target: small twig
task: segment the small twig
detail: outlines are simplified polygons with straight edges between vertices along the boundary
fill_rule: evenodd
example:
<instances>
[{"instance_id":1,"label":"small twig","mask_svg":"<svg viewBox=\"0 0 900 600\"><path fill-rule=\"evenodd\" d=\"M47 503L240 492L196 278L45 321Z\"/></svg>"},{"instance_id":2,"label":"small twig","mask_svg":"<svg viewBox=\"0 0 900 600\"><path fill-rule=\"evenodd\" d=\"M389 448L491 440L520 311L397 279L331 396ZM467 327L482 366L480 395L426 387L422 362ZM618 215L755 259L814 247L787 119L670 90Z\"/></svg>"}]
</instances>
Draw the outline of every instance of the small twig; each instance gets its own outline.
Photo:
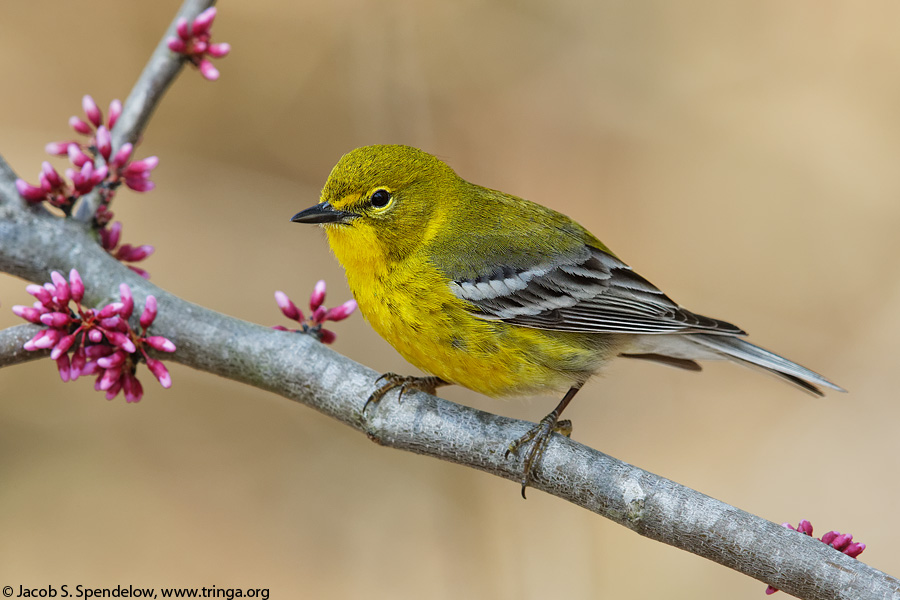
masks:
<instances>
[{"instance_id":1,"label":"small twig","mask_svg":"<svg viewBox=\"0 0 900 600\"><path fill-rule=\"evenodd\" d=\"M185 0L154 51L124 104L123 109L111 133L113 154L127 142L136 143L139 139L153 113L167 90L185 64L184 57L173 52L168 48L167 39L176 34L176 22L183 17L191 21L201 12L214 4L216 0ZM76 219L84 223L91 221L100 203L100 194L95 190L84 197L80 203L75 215Z\"/></svg>"}]
</instances>

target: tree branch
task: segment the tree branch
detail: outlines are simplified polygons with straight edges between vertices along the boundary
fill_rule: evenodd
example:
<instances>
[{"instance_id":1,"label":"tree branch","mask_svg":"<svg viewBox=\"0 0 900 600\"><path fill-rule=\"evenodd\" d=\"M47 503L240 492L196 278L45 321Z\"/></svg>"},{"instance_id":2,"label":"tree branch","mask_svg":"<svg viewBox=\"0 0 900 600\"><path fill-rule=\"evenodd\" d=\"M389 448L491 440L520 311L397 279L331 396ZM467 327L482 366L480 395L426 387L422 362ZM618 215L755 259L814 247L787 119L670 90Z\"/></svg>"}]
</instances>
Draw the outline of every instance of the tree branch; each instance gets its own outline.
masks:
<instances>
[{"instance_id":1,"label":"tree branch","mask_svg":"<svg viewBox=\"0 0 900 600\"><path fill-rule=\"evenodd\" d=\"M421 393L409 393L400 404L392 394L362 419L361 410L377 374L306 336L274 330L228 317L178 298L144 280L109 256L79 224L25 208L21 203L0 203L0 269L36 283L46 281L50 270L79 269L86 286L86 303L100 304L117 298L119 282L129 283L138 302L151 293L159 300L159 311L152 333L172 339L179 349L171 359L191 367L265 389L307 405L362 432L377 443L462 464L517 482L521 474L521 461L504 459L506 445L529 429L529 423L490 414ZM745 512L666 479L627 464L561 436L554 436L535 471L534 487L595 512L644 535L707 558L803 598L882 598L900 595L900 582L811 538ZM22 360L22 354L8 340L22 339L31 327L16 327L0 336L0 366Z\"/></svg>"}]
</instances>

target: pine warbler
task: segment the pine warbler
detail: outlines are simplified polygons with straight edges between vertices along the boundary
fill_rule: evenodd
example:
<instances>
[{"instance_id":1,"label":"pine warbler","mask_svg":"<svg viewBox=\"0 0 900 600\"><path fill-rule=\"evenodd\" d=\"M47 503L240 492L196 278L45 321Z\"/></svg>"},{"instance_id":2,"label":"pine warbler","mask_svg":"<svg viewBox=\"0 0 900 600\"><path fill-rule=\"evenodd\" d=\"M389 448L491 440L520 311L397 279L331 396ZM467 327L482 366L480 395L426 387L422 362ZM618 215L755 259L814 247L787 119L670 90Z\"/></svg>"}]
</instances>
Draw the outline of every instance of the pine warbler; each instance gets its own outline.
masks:
<instances>
[{"instance_id":1,"label":"pine warbler","mask_svg":"<svg viewBox=\"0 0 900 600\"><path fill-rule=\"evenodd\" d=\"M440 385L457 384L493 397L568 390L559 405L534 428L509 446L508 454L533 441L524 463L522 493L532 478L532 469L554 430L568 435L572 426L558 417L588 378L615 356L644 359L696 371L701 369L695 360L726 359L771 373L815 395L823 395L818 386L844 391L818 374L740 338L746 333L731 323L698 315L681 307L619 259L586 229L562 214L523 199L464 181L443 161L418 149L397 144L358 148L342 157L327 179L319 203L293 216L292 222L322 224L364 317L404 358L430 376L409 378L390 373L365 404L378 401L390 389L418 389L432 393Z\"/></svg>"}]
</instances>

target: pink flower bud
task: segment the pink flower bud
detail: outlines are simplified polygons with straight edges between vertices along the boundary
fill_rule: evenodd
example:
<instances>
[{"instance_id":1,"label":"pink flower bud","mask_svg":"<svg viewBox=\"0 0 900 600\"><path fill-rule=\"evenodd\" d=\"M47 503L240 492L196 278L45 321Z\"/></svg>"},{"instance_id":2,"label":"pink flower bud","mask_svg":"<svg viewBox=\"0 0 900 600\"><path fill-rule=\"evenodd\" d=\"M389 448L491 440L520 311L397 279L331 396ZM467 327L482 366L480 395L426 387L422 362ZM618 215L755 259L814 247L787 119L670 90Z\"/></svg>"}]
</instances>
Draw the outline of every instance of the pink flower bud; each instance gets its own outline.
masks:
<instances>
[{"instance_id":1,"label":"pink flower bud","mask_svg":"<svg viewBox=\"0 0 900 600\"><path fill-rule=\"evenodd\" d=\"M326 329L320 329L319 336L321 343L326 344L330 344L334 342L336 338L336 334L330 330Z\"/></svg>"},{"instance_id":2,"label":"pink flower bud","mask_svg":"<svg viewBox=\"0 0 900 600\"><path fill-rule=\"evenodd\" d=\"M119 260L131 262L138 262L145 259L153 253L155 249L152 245L145 245L134 247L127 244L122 246L116 254L116 256Z\"/></svg>"},{"instance_id":3,"label":"pink flower bud","mask_svg":"<svg viewBox=\"0 0 900 600\"><path fill-rule=\"evenodd\" d=\"M117 315L107 320L104 320L101 324L101 328L116 331L127 334L132 333L128 321ZM108 320L109 325L106 324Z\"/></svg>"},{"instance_id":4,"label":"pink flower bud","mask_svg":"<svg viewBox=\"0 0 900 600\"><path fill-rule=\"evenodd\" d=\"M105 329L108 329L116 331L122 331L123 333L127 331L127 326L120 316L116 315L108 318L100 319L100 326Z\"/></svg>"},{"instance_id":5,"label":"pink flower bud","mask_svg":"<svg viewBox=\"0 0 900 600\"><path fill-rule=\"evenodd\" d=\"M63 382L68 382L71 378L70 360L67 354L62 354L53 360L56 360L58 370L60 377Z\"/></svg>"},{"instance_id":6,"label":"pink flower bud","mask_svg":"<svg viewBox=\"0 0 900 600\"><path fill-rule=\"evenodd\" d=\"M55 288L55 295L59 303L63 305L67 304L71 296L67 281L63 276L63 275L56 271L51 271L51 279Z\"/></svg>"},{"instance_id":7,"label":"pink flower bud","mask_svg":"<svg viewBox=\"0 0 900 600\"><path fill-rule=\"evenodd\" d=\"M125 143L117 152L110 163L113 169L118 169L125 165L131 157L133 150L133 144L129 143Z\"/></svg>"},{"instance_id":8,"label":"pink flower bud","mask_svg":"<svg viewBox=\"0 0 900 600\"><path fill-rule=\"evenodd\" d=\"M104 165L96 169L90 179L91 188L98 185L107 178L109 171L108 167Z\"/></svg>"},{"instance_id":9,"label":"pink flower bud","mask_svg":"<svg viewBox=\"0 0 900 600\"><path fill-rule=\"evenodd\" d=\"M176 23L176 30L178 35L181 39L185 41L189 40L191 36L188 25L188 20L184 17L180 17Z\"/></svg>"},{"instance_id":10,"label":"pink flower bud","mask_svg":"<svg viewBox=\"0 0 900 600\"><path fill-rule=\"evenodd\" d=\"M79 172L80 175L84 181L89 181L92 177L95 171L93 162L89 160L83 164Z\"/></svg>"},{"instance_id":11,"label":"pink flower bud","mask_svg":"<svg viewBox=\"0 0 900 600\"><path fill-rule=\"evenodd\" d=\"M42 190L45 200L52 201L54 192L58 191L64 194L66 191L63 186L61 178L55 173L56 177L59 181L59 185L54 186L52 180L42 171L39 175L38 186L33 187L38 187Z\"/></svg>"},{"instance_id":12,"label":"pink flower bud","mask_svg":"<svg viewBox=\"0 0 900 600\"><path fill-rule=\"evenodd\" d=\"M98 374L101 370L95 361L87 361L84 365L80 370L80 376L88 376ZM95 389L97 389L96 386L95 384Z\"/></svg>"},{"instance_id":13,"label":"pink flower bud","mask_svg":"<svg viewBox=\"0 0 900 600\"><path fill-rule=\"evenodd\" d=\"M98 385L99 390L109 390L115 382L116 383L122 375L122 371L121 367L114 367L105 370L99 380Z\"/></svg>"},{"instance_id":14,"label":"pink flower bud","mask_svg":"<svg viewBox=\"0 0 900 600\"><path fill-rule=\"evenodd\" d=\"M163 362L152 358L147 358L146 361L149 369L159 382L163 388L169 388L173 384L169 373Z\"/></svg>"},{"instance_id":15,"label":"pink flower bud","mask_svg":"<svg viewBox=\"0 0 900 600\"><path fill-rule=\"evenodd\" d=\"M156 317L158 309L157 299L152 295L148 295L146 299L143 311L140 317L140 324L142 328L146 330L152 324Z\"/></svg>"},{"instance_id":16,"label":"pink flower bud","mask_svg":"<svg viewBox=\"0 0 900 600\"><path fill-rule=\"evenodd\" d=\"M146 192L151 191L155 188L155 184L153 182L146 179L134 178L126 177L125 182L126 186L135 191L140 192Z\"/></svg>"},{"instance_id":17,"label":"pink flower bud","mask_svg":"<svg viewBox=\"0 0 900 600\"><path fill-rule=\"evenodd\" d=\"M119 99L113 99L111 102L109 107L108 122L107 126L109 130L112 130L122 112L123 105Z\"/></svg>"},{"instance_id":18,"label":"pink flower bud","mask_svg":"<svg viewBox=\"0 0 900 600\"><path fill-rule=\"evenodd\" d=\"M214 44L211 44L208 49L208 54L215 58L222 58L228 55L231 49L230 44L226 43L218 43Z\"/></svg>"},{"instance_id":19,"label":"pink flower bud","mask_svg":"<svg viewBox=\"0 0 900 600\"><path fill-rule=\"evenodd\" d=\"M103 247L108 250L111 250L118 245L120 238L122 226L121 222L116 222L107 228L108 229L101 230L101 238L105 232L107 237L103 241Z\"/></svg>"},{"instance_id":20,"label":"pink flower bud","mask_svg":"<svg viewBox=\"0 0 900 600\"><path fill-rule=\"evenodd\" d=\"M73 354L71 360L71 379L77 379L82 374L82 370L86 363L86 359L85 352L83 347L78 347Z\"/></svg>"},{"instance_id":21,"label":"pink flower bud","mask_svg":"<svg viewBox=\"0 0 900 600\"><path fill-rule=\"evenodd\" d=\"M50 188L58 188L62 186L62 181L58 173L48 161L42 161L42 173Z\"/></svg>"},{"instance_id":22,"label":"pink flower bud","mask_svg":"<svg viewBox=\"0 0 900 600\"><path fill-rule=\"evenodd\" d=\"M329 309L324 319L325 320L339 321L344 319L351 315L357 309L357 304L355 300L350 300L335 308Z\"/></svg>"},{"instance_id":23,"label":"pink flower bud","mask_svg":"<svg viewBox=\"0 0 900 600\"><path fill-rule=\"evenodd\" d=\"M210 81L215 81L219 78L220 74L211 61L205 58L204 58L199 61L198 67L201 74L204 78Z\"/></svg>"},{"instance_id":24,"label":"pink flower bud","mask_svg":"<svg viewBox=\"0 0 900 600\"><path fill-rule=\"evenodd\" d=\"M122 377L115 381L111 387L106 391L105 398L108 400L113 400L116 396L122 389Z\"/></svg>"},{"instance_id":25,"label":"pink flower bud","mask_svg":"<svg viewBox=\"0 0 900 600\"><path fill-rule=\"evenodd\" d=\"M170 37L167 41L167 45L171 51L181 54L184 54L187 48L185 41L179 38L175 37Z\"/></svg>"},{"instance_id":26,"label":"pink flower bud","mask_svg":"<svg viewBox=\"0 0 900 600\"><path fill-rule=\"evenodd\" d=\"M824 535L819 539L824 543L830 545L839 534L839 532L835 531L830 531Z\"/></svg>"},{"instance_id":27,"label":"pink flower bud","mask_svg":"<svg viewBox=\"0 0 900 600\"><path fill-rule=\"evenodd\" d=\"M48 143L45 147L45 152L53 156L66 156L68 153L68 149L70 145L77 145L77 142L73 141L60 141L58 142L54 142Z\"/></svg>"},{"instance_id":28,"label":"pink flower bud","mask_svg":"<svg viewBox=\"0 0 900 600\"><path fill-rule=\"evenodd\" d=\"M30 343L33 347L33 349L43 349L52 348L59 341L61 334L58 329L47 329L40 332L25 344Z\"/></svg>"},{"instance_id":29,"label":"pink flower bud","mask_svg":"<svg viewBox=\"0 0 900 600\"><path fill-rule=\"evenodd\" d=\"M94 99L89 95L85 95L82 100L82 107L90 122L97 128L102 122L102 114Z\"/></svg>"},{"instance_id":30,"label":"pink flower bud","mask_svg":"<svg viewBox=\"0 0 900 600\"><path fill-rule=\"evenodd\" d=\"M323 280L319 280L315 285L311 295L309 304L311 310L315 310L321 306L326 296L326 282Z\"/></svg>"},{"instance_id":31,"label":"pink flower bud","mask_svg":"<svg viewBox=\"0 0 900 600\"><path fill-rule=\"evenodd\" d=\"M12 312L17 316L35 324L41 324L42 322L40 319L42 313L39 309L22 305L16 305L12 307Z\"/></svg>"},{"instance_id":32,"label":"pink flower bud","mask_svg":"<svg viewBox=\"0 0 900 600\"><path fill-rule=\"evenodd\" d=\"M144 172L151 171L157 167L159 163L159 158L156 156L151 156L128 164L125 170L125 176L137 176L144 173Z\"/></svg>"},{"instance_id":33,"label":"pink flower bud","mask_svg":"<svg viewBox=\"0 0 900 600\"><path fill-rule=\"evenodd\" d=\"M216 7L209 7L202 12L193 20L192 31L193 35L196 36L207 32L210 28L216 16Z\"/></svg>"},{"instance_id":34,"label":"pink flower bud","mask_svg":"<svg viewBox=\"0 0 900 600\"><path fill-rule=\"evenodd\" d=\"M107 339L112 345L120 348L130 354L136 352L136 347L129 337L123 333L116 331L111 331L107 330L104 332Z\"/></svg>"},{"instance_id":35,"label":"pink flower bud","mask_svg":"<svg viewBox=\"0 0 900 600\"><path fill-rule=\"evenodd\" d=\"M101 343L103 339L103 332L98 329L90 329L88 332L88 339L95 344Z\"/></svg>"},{"instance_id":36,"label":"pink flower bud","mask_svg":"<svg viewBox=\"0 0 900 600\"><path fill-rule=\"evenodd\" d=\"M40 187L34 186L21 179L16 179L15 185L20 195L25 199L32 202L43 200L47 193Z\"/></svg>"},{"instance_id":37,"label":"pink flower bud","mask_svg":"<svg viewBox=\"0 0 900 600\"><path fill-rule=\"evenodd\" d=\"M797 530L807 535L811 536L813 532L813 528L811 522L805 519L803 519L799 522Z\"/></svg>"},{"instance_id":38,"label":"pink flower bud","mask_svg":"<svg viewBox=\"0 0 900 600\"><path fill-rule=\"evenodd\" d=\"M143 391L142 386L137 378L127 372L123 378L123 389L126 401L127 403L138 402L142 399Z\"/></svg>"},{"instance_id":39,"label":"pink flower bud","mask_svg":"<svg viewBox=\"0 0 900 600\"><path fill-rule=\"evenodd\" d=\"M80 172L70 172L67 169L67 173L72 181L73 186L78 193L85 194L92 190L94 186L91 178L93 174L93 169L88 167L92 164L87 162Z\"/></svg>"},{"instance_id":40,"label":"pink flower bud","mask_svg":"<svg viewBox=\"0 0 900 600\"><path fill-rule=\"evenodd\" d=\"M30 284L26 286L26 292L30 294L43 304L50 304L52 301L52 293L47 290L42 286L34 284Z\"/></svg>"},{"instance_id":41,"label":"pink flower bud","mask_svg":"<svg viewBox=\"0 0 900 600\"><path fill-rule=\"evenodd\" d=\"M126 354L120 351L116 351L109 355L97 359L97 363L101 368L108 369L120 366L126 361Z\"/></svg>"},{"instance_id":42,"label":"pink flower bud","mask_svg":"<svg viewBox=\"0 0 900 600\"><path fill-rule=\"evenodd\" d=\"M23 344L23 348L27 351L35 351L39 349L35 344L44 337L47 330L42 330L37 334Z\"/></svg>"},{"instance_id":43,"label":"pink flower bud","mask_svg":"<svg viewBox=\"0 0 900 600\"><path fill-rule=\"evenodd\" d=\"M81 368L76 368L74 365L74 356L70 361L71 364L70 369L70 381L74 381L78 379L82 373Z\"/></svg>"},{"instance_id":44,"label":"pink flower bud","mask_svg":"<svg viewBox=\"0 0 900 600\"><path fill-rule=\"evenodd\" d=\"M193 46L192 53L196 55L202 54L206 53L209 44L205 41L198 39L194 41Z\"/></svg>"},{"instance_id":45,"label":"pink flower bud","mask_svg":"<svg viewBox=\"0 0 900 600\"><path fill-rule=\"evenodd\" d=\"M852 534L840 534L829 544L837 550L843 550L852 540Z\"/></svg>"},{"instance_id":46,"label":"pink flower bud","mask_svg":"<svg viewBox=\"0 0 900 600\"><path fill-rule=\"evenodd\" d=\"M85 347L85 357L91 360L95 360L103 356L108 356L117 350L111 346L104 344L96 344Z\"/></svg>"},{"instance_id":47,"label":"pink flower bud","mask_svg":"<svg viewBox=\"0 0 900 600\"><path fill-rule=\"evenodd\" d=\"M310 318L315 323L323 323L327 314L327 309L323 306L318 306L313 312Z\"/></svg>"},{"instance_id":48,"label":"pink flower bud","mask_svg":"<svg viewBox=\"0 0 900 600\"><path fill-rule=\"evenodd\" d=\"M123 318L128 319L132 314L134 307L134 303L132 294L130 288L126 283L122 283L119 287L121 301L123 308L118 312Z\"/></svg>"},{"instance_id":49,"label":"pink flower bud","mask_svg":"<svg viewBox=\"0 0 900 600\"><path fill-rule=\"evenodd\" d=\"M153 348L159 351L166 352L173 352L177 349L173 342L162 336L152 336L145 338L145 342Z\"/></svg>"},{"instance_id":50,"label":"pink flower bud","mask_svg":"<svg viewBox=\"0 0 900 600\"><path fill-rule=\"evenodd\" d=\"M105 305L97 314L98 319L104 319L109 318L117 314L122 310L123 306L122 302L116 302Z\"/></svg>"},{"instance_id":51,"label":"pink flower bud","mask_svg":"<svg viewBox=\"0 0 900 600\"><path fill-rule=\"evenodd\" d=\"M853 542L848 545L843 551L844 553L853 558L855 558L865 550L866 545L858 542Z\"/></svg>"},{"instance_id":52,"label":"pink flower bud","mask_svg":"<svg viewBox=\"0 0 900 600\"><path fill-rule=\"evenodd\" d=\"M111 142L111 137L108 129L105 126L101 125L97 128L96 137L96 143L98 152L103 156L105 160L109 160L112 151Z\"/></svg>"},{"instance_id":53,"label":"pink flower bud","mask_svg":"<svg viewBox=\"0 0 900 600\"><path fill-rule=\"evenodd\" d=\"M284 292L280 291L276 291L275 294L276 303L287 318L297 321L302 321L304 317L302 313Z\"/></svg>"},{"instance_id":54,"label":"pink flower bud","mask_svg":"<svg viewBox=\"0 0 900 600\"><path fill-rule=\"evenodd\" d=\"M145 270L138 267L132 265L128 265L128 268L146 280L150 279L149 273Z\"/></svg>"},{"instance_id":55,"label":"pink flower bud","mask_svg":"<svg viewBox=\"0 0 900 600\"><path fill-rule=\"evenodd\" d=\"M69 124L72 129L81 134L88 135L92 132L91 126L86 122L76 116L72 116L69 120Z\"/></svg>"},{"instance_id":56,"label":"pink flower bud","mask_svg":"<svg viewBox=\"0 0 900 600\"><path fill-rule=\"evenodd\" d=\"M46 175L43 171L39 175L39 187L44 191L45 195L49 196L54 191L54 187L48 179Z\"/></svg>"},{"instance_id":57,"label":"pink flower bud","mask_svg":"<svg viewBox=\"0 0 900 600\"><path fill-rule=\"evenodd\" d=\"M70 372L70 378L73 380L78 379L81 375L81 371L87 361L84 355L84 348L79 346L72 354L72 358Z\"/></svg>"},{"instance_id":58,"label":"pink flower bud","mask_svg":"<svg viewBox=\"0 0 900 600\"><path fill-rule=\"evenodd\" d=\"M50 356L52 360L58 360L60 356L67 353L74 343L76 337L75 333L62 337L52 350Z\"/></svg>"},{"instance_id":59,"label":"pink flower bud","mask_svg":"<svg viewBox=\"0 0 900 600\"><path fill-rule=\"evenodd\" d=\"M69 315L58 312L50 312L41 315L40 317L41 323L50 327L57 329L63 328L71 322Z\"/></svg>"},{"instance_id":60,"label":"pink flower bud","mask_svg":"<svg viewBox=\"0 0 900 600\"><path fill-rule=\"evenodd\" d=\"M81 168L85 164L91 162L91 158L81 150L80 146L76 144L70 144L67 150L68 156L71 162L77 167Z\"/></svg>"}]
</instances>

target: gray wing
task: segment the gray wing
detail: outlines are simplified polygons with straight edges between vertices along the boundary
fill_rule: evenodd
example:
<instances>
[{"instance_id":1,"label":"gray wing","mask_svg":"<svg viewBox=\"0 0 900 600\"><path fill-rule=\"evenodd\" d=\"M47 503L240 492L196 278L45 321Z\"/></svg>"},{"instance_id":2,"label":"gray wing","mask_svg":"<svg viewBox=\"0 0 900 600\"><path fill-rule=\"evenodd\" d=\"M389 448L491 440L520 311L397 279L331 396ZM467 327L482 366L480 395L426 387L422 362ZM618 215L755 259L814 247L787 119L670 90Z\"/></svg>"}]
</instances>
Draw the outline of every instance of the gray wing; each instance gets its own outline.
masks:
<instances>
[{"instance_id":1,"label":"gray wing","mask_svg":"<svg viewBox=\"0 0 900 600\"><path fill-rule=\"evenodd\" d=\"M471 303L473 314L484 319L497 320L532 328L574 332L650 334L699 332L744 335L743 331L730 323L698 315L680 307L656 287L614 256L594 247L584 246L577 252L553 262L529 268L500 267L473 279L453 279L449 285L454 296Z\"/></svg>"}]
</instances>

